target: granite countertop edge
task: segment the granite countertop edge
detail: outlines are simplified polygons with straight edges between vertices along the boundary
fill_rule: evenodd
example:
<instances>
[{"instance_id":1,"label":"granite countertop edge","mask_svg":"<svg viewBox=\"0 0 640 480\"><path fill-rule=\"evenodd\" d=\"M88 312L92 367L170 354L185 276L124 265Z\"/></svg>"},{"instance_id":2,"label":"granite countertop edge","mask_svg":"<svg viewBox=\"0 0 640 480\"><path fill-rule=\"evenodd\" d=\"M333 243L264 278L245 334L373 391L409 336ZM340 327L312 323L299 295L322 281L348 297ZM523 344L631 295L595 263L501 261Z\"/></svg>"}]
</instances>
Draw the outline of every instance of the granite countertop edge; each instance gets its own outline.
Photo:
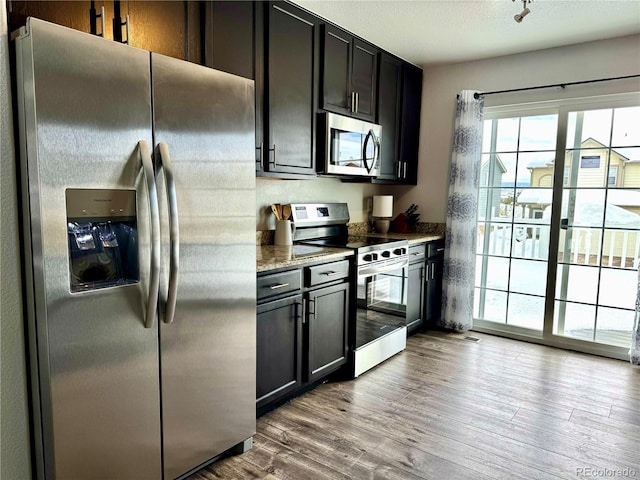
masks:
<instances>
[{"instance_id":1,"label":"granite countertop edge","mask_svg":"<svg viewBox=\"0 0 640 480\"><path fill-rule=\"evenodd\" d=\"M293 253L293 248L289 246L260 245L256 247L257 249L257 273L261 273L274 270L319 262L324 262L332 260L339 260L354 255L354 250L344 248L322 247L316 247L319 252L311 254L305 254L297 256Z\"/></svg>"}]
</instances>

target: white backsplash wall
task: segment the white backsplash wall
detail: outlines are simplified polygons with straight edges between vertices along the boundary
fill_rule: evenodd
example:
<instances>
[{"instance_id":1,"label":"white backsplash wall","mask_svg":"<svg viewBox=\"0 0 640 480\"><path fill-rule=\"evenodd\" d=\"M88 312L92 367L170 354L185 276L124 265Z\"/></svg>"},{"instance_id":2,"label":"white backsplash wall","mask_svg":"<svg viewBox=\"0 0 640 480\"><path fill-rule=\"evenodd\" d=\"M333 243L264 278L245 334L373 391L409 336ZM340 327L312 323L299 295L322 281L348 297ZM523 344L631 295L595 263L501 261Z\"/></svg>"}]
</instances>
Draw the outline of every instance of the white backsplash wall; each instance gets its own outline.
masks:
<instances>
[{"instance_id":1,"label":"white backsplash wall","mask_svg":"<svg viewBox=\"0 0 640 480\"><path fill-rule=\"evenodd\" d=\"M273 203L287 204L292 203L311 203L344 202L348 204L351 222L362 222L368 220L368 201L381 187L364 183L344 183L337 179L331 178L318 178L310 180L276 180L257 177L257 211L256 230L275 230L275 219L270 207Z\"/></svg>"}]
</instances>

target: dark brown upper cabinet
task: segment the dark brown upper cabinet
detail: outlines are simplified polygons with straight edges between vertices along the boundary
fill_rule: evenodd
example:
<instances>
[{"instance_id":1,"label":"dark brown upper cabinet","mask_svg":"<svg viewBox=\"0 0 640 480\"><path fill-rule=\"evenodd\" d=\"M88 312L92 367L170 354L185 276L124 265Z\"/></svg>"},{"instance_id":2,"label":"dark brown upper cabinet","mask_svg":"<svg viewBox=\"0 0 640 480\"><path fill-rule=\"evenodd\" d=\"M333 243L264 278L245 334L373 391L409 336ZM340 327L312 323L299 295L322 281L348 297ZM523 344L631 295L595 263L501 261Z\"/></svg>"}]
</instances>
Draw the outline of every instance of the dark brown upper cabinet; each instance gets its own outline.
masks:
<instances>
[{"instance_id":1,"label":"dark brown upper cabinet","mask_svg":"<svg viewBox=\"0 0 640 480\"><path fill-rule=\"evenodd\" d=\"M422 70L383 51L379 60L377 109L377 121L382 127L381 173L373 183L417 184L419 133L422 86Z\"/></svg>"},{"instance_id":2,"label":"dark brown upper cabinet","mask_svg":"<svg viewBox=\"0 0 640 480\"><path fill-rule=\"evenodd\" d=\"M7 3L10 29L15 29L25 24L26 18L30 16L88 33L95 33L107 39L121 41L130 45L157 53L197 63L203 63L202 52L202 17L204 4L198 0L180 1L56 1L20 1L12 0ZM98 15L104 6L104 18L97 18L92 29L91 7Z\"/></svg>"},{"instance_id":3,"label":"dark brown upper cabinet","mask_svg":"<svg viewBox=\"0 0 640 480\"><path fill-rule=\"evenodd\" d=\"M322 35L322 88L321 108L328 111L360 118L373 122L375 118L378 49L372 45L365 42L353 36L348 32L328 24L324 24Z\"/></svg>"},{"instance_id":4,"label":"dark brown upper cabinet","mask_svg":"<svg viewBox=\"0 0 640 480\"><path fill-rule=\"evenodd\" d=\"M405 62L402 69L402 98L401 117L399 131L399 165L400 171L398 177L399 183L417 185L418 177L418 164L421 106L423 79L423 73L422 69Z\"/></svg>"},{"instance_id":5,"label":"dark brown upper cabinet","mask_svg":"<svg viewBox=\"0 0 640 480\"><path fill-rule=\"evenodd\" d=\"M265 2L265 49L263 71L263 86L256 85L263 90L264 105L263 116L263 139L257 147L261 168L260 175L296 178L315 175L315 143L317 84L319 37L318 18L291 4L284 2Z\"/></svg>"},{"instance_id":6,"label":"dark brown upper cabinet","mask_svg":"<svg viewBox=\"0 0 640 480\"><path fill-rule=\"evenodd\" d=\"M402 109L402 61L384 52L380 54L379 65L377 105L378 112L376 122L382 126L381 154L380 158L381 162L380 175L376 178L375 183L396 183L401 173L399 161L399 132Z\"/></svg>"},{"instance_id":7,"label":"dark brown upper cabinet","mask_svg":"<svg viewBox=\"0 0 640 480\"><path fill-rule=\"evenodd\" d=\"M262 6L259 2L243 1L206 1L204 5L204 64L212 68L255 80L256 76L255 68L256 52L262 43L257 42L255 24L258 19Z\"/></svg>"}]
</instances>

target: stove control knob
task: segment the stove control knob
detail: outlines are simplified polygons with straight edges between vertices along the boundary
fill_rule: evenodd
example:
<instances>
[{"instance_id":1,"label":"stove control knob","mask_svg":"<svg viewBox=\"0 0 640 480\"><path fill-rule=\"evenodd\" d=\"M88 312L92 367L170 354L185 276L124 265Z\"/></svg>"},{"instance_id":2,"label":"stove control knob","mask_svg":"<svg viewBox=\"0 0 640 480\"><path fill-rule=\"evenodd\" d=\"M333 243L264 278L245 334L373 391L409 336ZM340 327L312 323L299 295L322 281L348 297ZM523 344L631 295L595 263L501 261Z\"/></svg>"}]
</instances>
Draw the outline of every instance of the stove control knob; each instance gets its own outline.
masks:
<instances>
[{"instance_id":1,"label":"stove control knob","mask_svg":"<svg viewBox=\"0 0 640 480\"><path fill-rule=\"evenodd\" d=\"M381 253L381 256L385 258L389 258L391 256L391 252L387 250L386 250Z\"/></svg>"},{"instance_id":2,"label":"stove control knob","mask_svg":"<svg viewBox=\"0 0 640 480\"><path fill-rule=\"evenodd\" d=\"M394 254L399 256L405 254L406 252L407 251L403 248L398 248L394 250Z\"/></svg>"},{"instance_id":3,"label":"stove control knob","mask_svg":"<svg viewBox=\"0 0 640 480\"><path fill-rule=\"evenodd\" d=\"M375 254L366 254L362 257L364 261L369 262L374 261L377 259L377 255Z\"/></svg>"}]
</instances>

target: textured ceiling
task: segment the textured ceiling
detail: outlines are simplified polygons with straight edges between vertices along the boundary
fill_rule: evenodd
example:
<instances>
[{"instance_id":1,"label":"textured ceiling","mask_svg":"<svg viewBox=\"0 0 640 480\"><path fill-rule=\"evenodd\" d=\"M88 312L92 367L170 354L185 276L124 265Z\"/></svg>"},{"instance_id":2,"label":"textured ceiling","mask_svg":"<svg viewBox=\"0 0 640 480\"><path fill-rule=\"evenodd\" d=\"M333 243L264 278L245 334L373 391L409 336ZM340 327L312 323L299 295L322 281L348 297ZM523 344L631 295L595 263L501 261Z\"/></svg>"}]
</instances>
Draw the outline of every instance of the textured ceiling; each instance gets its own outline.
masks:
<instances>
[{"instance_id":1,"label":"textured ceiling","mask_svg":"<svg viewBox=\"0 0 640 480\"><path fill-rule=\"evenodd\" d=\"M522 0L454 0L446 1L424 0L292 0L297 4L405 59L419 65L458 62L524 52L640 33L640 0L535 0L529 4L530 14L519 24L512 18L523 10Z\"/></svg>"}]
</instances>

